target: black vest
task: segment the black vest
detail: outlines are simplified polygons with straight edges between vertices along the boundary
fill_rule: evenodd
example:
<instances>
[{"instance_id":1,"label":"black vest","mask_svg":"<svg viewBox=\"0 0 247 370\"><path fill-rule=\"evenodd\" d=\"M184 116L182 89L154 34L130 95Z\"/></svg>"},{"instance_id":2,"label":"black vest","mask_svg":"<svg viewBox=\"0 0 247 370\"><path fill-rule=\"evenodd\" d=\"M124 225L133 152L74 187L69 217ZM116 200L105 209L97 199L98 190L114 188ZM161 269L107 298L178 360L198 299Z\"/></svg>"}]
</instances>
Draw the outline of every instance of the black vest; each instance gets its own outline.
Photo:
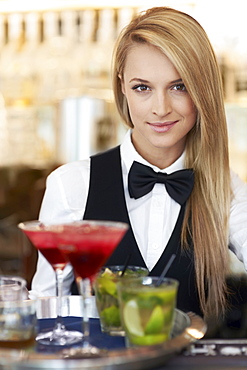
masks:
<instances>
[{"instance_id":1,"label":"black vest","mask_svg":"<svg viewBox=\"0 0 247 370\"><path fill-rule=\"evenodd\" d=\"M89 220L104 220L125 222L129 224L129 229L123 239L105 265L123 265L127 256L131 253L130 265L134 265L146 267L145 263L140 252L133 233L128 214L124 194L120 153L120 147L118 146L103 153L97 154L91 157L91 163L90 184L85 213L83 218ZM200 308L197 289L195 283L195 276L193 252L186 252L182 251L180 242L181 228L184 215L185 204L181 209L178 219L169 241L161 257L149 274L153 276L159 276L169 259L172 253L176 253L176 257L166 276L179 280L179 287L177 301L177 307L186 312L190 311L202 315Z\"/></svg>"}]
</instances>

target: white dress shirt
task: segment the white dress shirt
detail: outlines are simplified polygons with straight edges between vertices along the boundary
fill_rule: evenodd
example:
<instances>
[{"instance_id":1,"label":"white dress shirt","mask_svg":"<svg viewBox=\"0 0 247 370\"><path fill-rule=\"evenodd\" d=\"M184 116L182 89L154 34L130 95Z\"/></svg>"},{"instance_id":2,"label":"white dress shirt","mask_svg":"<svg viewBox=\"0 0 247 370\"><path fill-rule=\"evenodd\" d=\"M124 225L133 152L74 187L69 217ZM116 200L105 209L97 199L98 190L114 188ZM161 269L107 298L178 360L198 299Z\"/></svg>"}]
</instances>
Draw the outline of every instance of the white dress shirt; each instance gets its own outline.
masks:
<instances>
[{"instance_id":1,"label":"white dress shirt","mask_svg":"<svg viewBox=\"0 0 247 370\"><path fill-rule=\"evenodd\" d=\"M136 151L131 141L131 129L126 134L120 148L121 156L125 198L133 231L142 256L149 270L153 268L163 252L167 244L176 223L181 206L173 200L167 193L163 184L156 184L151 192L138 199L130 198L127 185L128 172L134 160L150 166L156 171L162 171L144 160ZM64 222L83 219L89 186L90 168L90 158L66 164L53 171L47 178L47 186L40 212L40 220L45 223ZM232 172L232 185L234 196L231 206L230 223L230 229L229 233L231 248L239 260L243 261L247 270L247 185L236 174ZM43 256L39 253L37 269L32 282L32 289L29 296L50 296L55 294L55 277L53 269ZM71 265L67 265L64 271L64 282L63 286L64 294L69 294L70 286L74 278ZM170 173L184 168L184 154L170 166L162 170L163 172Z\"/></svg>"}]
</instances>

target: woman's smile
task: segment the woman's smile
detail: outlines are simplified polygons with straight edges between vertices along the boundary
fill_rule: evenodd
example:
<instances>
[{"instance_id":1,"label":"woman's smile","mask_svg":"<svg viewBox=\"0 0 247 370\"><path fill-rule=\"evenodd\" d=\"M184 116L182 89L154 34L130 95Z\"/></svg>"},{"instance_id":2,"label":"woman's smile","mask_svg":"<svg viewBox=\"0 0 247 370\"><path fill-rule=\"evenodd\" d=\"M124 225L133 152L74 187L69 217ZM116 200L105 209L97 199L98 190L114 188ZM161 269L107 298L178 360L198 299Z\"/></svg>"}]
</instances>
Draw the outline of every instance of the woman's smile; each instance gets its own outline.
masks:
<instances>
[{"instance_id":1,"label":"woman's smile","mask_svg":"<svg viewBox=\"0 0 247 370\"><path fill-rule=\"evenodd\" d=\"M167 122L162 123L158 122L153 123L147 122L154 131L160 133L167 132L179 121L169 121Z\"/></svg>"}]
</instances>

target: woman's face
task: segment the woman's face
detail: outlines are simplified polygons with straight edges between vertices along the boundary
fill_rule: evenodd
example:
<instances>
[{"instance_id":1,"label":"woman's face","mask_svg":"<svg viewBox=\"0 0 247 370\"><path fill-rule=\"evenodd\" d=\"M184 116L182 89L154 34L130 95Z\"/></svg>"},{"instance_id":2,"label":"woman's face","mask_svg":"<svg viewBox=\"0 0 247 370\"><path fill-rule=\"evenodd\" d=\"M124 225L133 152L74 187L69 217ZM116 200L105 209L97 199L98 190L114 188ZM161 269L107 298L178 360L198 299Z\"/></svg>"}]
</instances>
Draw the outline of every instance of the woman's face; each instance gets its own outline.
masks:
<instances>
[{"instance_id":1,"label":"woman's face","mask_svg":"<svg viewBox=\"0 0 247 370\"><path fill-rule=\"evenodd\" d=\"M182 153L185 147L186 137L189 131L192 129L196 122L197 112L179 74L169 59L156 48L147 44L136 44L129 52L126 61L123 76L121 76L122 90L127 99L129 110L133 125L132 141L137 151L147 160L151 163L164 168L174 162Z\"/></svg>"}]
</instances>

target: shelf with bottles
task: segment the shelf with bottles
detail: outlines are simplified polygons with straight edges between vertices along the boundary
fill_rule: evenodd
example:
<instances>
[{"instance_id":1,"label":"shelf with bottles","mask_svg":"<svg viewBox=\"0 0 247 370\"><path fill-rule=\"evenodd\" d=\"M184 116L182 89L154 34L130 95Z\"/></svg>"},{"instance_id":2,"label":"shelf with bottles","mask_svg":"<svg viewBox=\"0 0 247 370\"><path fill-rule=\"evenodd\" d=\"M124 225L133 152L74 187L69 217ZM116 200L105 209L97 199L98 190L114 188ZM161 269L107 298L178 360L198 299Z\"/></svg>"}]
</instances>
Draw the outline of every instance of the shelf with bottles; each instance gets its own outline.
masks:
<instances>
[{"instance_id":1,"label":"shelf with bottles","mask_svg":"<svg viewBox=\"0 0 247 370\"><path fill-rule=\"evenodd\" d=\"M4 117L0 129L0 144L4 141L5 148L4 152L0 157L0 164L27 163L31 161L42 164L56 161L60 146L61 116L59 110L63 101L70 98L75 99L86 96L108 102L111 89L110 73L111 57L114 42L120 29L134 16L136 8L124 8L101 8L69 9L57 11L27 12L0 14L0 91L2 99L1 113Z\"/></svg>"},{"instance_id":2,"label":"shelf with bottles","mask_svg":"<svg viewBox=\"0 0 247 370\"><path fill-rule=\"evenodd\" d=\"M66 96L77 95L86 87L95 87L99 88L110 87L110 69L112 48L119 31L129 21L135 12L135 8L111 9L96 9L35 12L29 13L0 14L0 33L2 37L0 47L1 53L0 64L1 68L0 77L0 89L7 103L20 98L28 101L37 100L47 100L52 101Z\"/></svg>"},{"instance_id":3,"label":"shelf with bottles","mask_svg":"<svg viewBox=\"0 0 247 370\"><path fill-rule=\"evenodd\" d=\"M2 149L0 155L0 165L5 164L29 163L33 161L37 166L56 162L61 159L61 148L63 144L63 123L61 109L68 100L80 101L84 103L88 98L88 109L99 100L102 107L112 101L111 92L111 56L115 40L120 31L130 20L139 9L134 5L122 7L118 4L113 7L93 6L81 6L76 7L70 2L71 7L50 8L51 2L49 6L36 11L8 12L0 12L0 91L2 98L0 106L0 144ZM226 97L226 103L232 103L239 94L235 88L243 88L243 83L246 79L246 65L243 69L245 76L240 76L238 86L234 85L235 70L227 68L230 64L218 56L225 73L224 77ZM245 159L239 149L237 155L235 149L240 147L231 141L234 135L230 135L230 151L235 163L239 163L238 154ZM86 131L92 131L97 127L93 118L89 118ZM109 116L117 125L116 129L121 132L115 111ZM87 153L97 150L94 138L93 143ZM81 116L85 126L87 120ZM70 121L71 126L79 123ZM68 155L63 160L67 160L72 157ZM74 112L75 120L79 113ZM100 120L105 117L96 116ZM86 147L87 142L82 144ZM79 136L75 135L74 140Z\"/></svg>"}]
</instances>

